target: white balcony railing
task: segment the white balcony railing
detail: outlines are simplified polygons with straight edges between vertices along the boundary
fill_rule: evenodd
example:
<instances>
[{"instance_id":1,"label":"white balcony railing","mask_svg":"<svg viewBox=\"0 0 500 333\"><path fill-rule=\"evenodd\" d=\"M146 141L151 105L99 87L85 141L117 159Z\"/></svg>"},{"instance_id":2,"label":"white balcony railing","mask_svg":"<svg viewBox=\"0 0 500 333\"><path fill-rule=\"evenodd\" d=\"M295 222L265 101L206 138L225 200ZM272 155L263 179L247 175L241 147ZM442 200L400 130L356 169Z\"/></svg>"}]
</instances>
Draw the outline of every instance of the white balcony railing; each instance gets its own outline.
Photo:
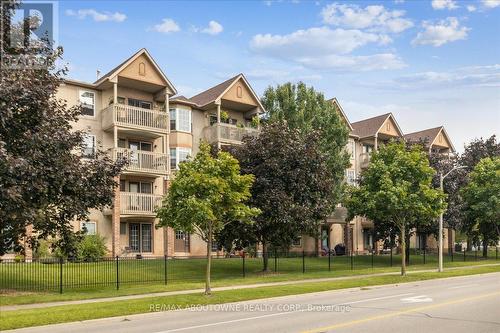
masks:
<instances>
[{"instance_id":1,"label":"white balcony railing","mask_svg":"<svg viewBox=\"0 0 500 333\"><path fill-rule=\"evenodd\" d=\"M127 215L155 215L155 208L161 205L162 196L160 195L138 193L128 192L120 192L120 213Z\"/></svg>"},{"instance_id":2,"label":"white balcony railing","mask_svg":"<svg viewBox=\"0 0 500 333\"><path fill-rule=\"evenodd\" d=\"M204 138L210 142L217 142L217 129L220 128L220 141L231 143L237 143L241 142L244 136L251 135L255 135L259 132L257 129L246 127L240 127L233 125L223 123L219 123L204 128Z\"/></svg>"},{"instance_id":3,"label":"white balcony railing","mask_svg":"<svg viewBox=\"0 0 500 333\"><path fill-rule=\"evenodd\" d=\"M146 109L122 104L112 104L104 109L102 112L102 125L104 129L106 129L114 125L147 130L163 131L167 131L169 127L169 120L168 113L163 111Z\"/></svg>"},{"instance_id":4,"label":"white balcony railing","mask_svg":"<svg viewBox=\"0 0 500 333\"><path fill-rule=\"evenodd\" d=\"M367 168L370 162L370 153L361 153L359 157L360 163L360 167L363 168Z\"/></svg>"},{"instance_id":5,"label":"white balcony railing","mask_svg":"<svg viewBox=\"0 0 500 333\"><path fill-rule=\"evenodd\" d=\"M115 160L120 158L124 158L128 161L128 165L126 167L126 171L133 171L155 173L163 174L167 174L168 170L168 166L169 160L167 154L144 151L134 150L122 148L117 148L115 149L111 149L112 158Z\"/></svg>"}]
</instances>

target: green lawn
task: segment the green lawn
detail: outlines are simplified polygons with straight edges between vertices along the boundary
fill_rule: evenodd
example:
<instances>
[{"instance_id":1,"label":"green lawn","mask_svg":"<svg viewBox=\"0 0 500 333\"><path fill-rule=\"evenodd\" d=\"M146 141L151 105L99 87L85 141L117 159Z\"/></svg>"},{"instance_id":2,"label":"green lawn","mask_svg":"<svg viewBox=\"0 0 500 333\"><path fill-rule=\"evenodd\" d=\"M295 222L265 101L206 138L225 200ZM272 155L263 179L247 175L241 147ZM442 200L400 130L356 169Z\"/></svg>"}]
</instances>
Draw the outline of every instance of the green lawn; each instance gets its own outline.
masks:
<instances>
[{"instance_id":1,"label":"green lawn","mask_svg":"<svg viewBox=\"0 0 500 333\"><path fill-rule=\"evenodd\" d=\"M116 262L112 260L98 263L63 263L63 294L59 294L60 264L22 263L0 264L0 287L3 291L1 305L8 305L95 298L200 288L203 287L205 259L176 259L167 261L167 285L165 285L165 260L136 260L120 261L118 265L119 290L116 290ZM305 273L302 273L302 257L269 259L270 272L262 274L262 258L245 258L245 277L243 277L243 262L241 258L225 259L214 259L212 275L213 286L223 286L298 280L313 278L335 277L399 271L400 256L393 255L393 267L389 255L373 256L373 269L372 265L372 256L354 256L351 270L351 257L341 256L331 258L329 271L327 257L306 257L304 261ZM494 263L500 263L493 254L490 260L475 259L474 254L469 254L464 263L463 256L455 256L453 263L451 257L445 256L445 267L456 267ZM426 255L425 266L423 255L411 254L409 270L433 269L437 267L437 255ZM276 262L277 273L274 271Z\"/></svg>"},{"instance_id":2,"label":"green lawn","mask_svg":"<svg viewBox=\"0 0 500 333\"><path fill-rule=\"evenodd\" d=\"M77 305L71 305L25 310L0 312L0 330L5 330L26 327L85 320L150 312L151 306L155 304L184 307L194 304L215 304L298 294L355 287L365 287L385 284L409 282L447 277L496 272L500 271L499 266L489 266L466 269L449 270L442 273L414 273L405 277L397 276L384 276L364 278L348 279L337 281L305 283L281 286L265 287L216 292L213 296L207 297L198 293L194 294L158 297L153 297L135 300L127 300Z\"/></svg>"}]
</instances>

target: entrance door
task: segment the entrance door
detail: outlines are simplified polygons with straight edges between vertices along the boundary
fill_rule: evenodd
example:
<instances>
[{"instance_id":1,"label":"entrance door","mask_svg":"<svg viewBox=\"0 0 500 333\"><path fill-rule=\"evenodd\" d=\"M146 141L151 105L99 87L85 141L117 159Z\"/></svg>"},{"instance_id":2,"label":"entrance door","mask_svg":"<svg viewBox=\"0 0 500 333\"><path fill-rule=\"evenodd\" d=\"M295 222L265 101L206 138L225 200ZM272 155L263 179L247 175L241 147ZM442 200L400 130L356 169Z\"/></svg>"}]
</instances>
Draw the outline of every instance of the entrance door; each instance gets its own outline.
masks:
<instances>
[{"instance_id":1,"label":"entrance door","mask_svg":"<svg viewBox=\"0 0 500 333\"><path fill-rule=\"evenodd\" d=\"M323 227L321 231L321 250L324 251L329 251L330 249L329 231L329 227Z\"/></svg>"}]
</instances>

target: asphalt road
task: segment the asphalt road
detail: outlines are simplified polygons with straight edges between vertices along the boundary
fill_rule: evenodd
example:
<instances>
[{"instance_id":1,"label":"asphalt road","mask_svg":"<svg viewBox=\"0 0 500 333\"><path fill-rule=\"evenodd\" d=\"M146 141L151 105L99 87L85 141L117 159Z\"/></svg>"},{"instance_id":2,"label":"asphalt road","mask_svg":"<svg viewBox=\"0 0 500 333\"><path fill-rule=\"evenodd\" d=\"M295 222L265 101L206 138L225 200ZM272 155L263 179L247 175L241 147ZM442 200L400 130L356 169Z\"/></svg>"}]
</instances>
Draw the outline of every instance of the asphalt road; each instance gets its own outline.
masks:
<instances>
[{"instance_id":1,"label":"asphalt road","mask_svg":"<svg viewBox=\"0 0 500 333\"><path fill-rule=\"evenodd\" d=\"M371 332L424 332L428 333L449 332L457 333L462 332L500 332L500 273L426 281L390 286L385 286L324 292L212 306L208 309L195 306L187 310L163 311L138 315L24 329L8 332L30 332L71 333L94 332L121 333L218 332L235 332L239 333L252 332ZM152 304L151 309L162 310L162 304Z\"/></svg>"}]
</instances>

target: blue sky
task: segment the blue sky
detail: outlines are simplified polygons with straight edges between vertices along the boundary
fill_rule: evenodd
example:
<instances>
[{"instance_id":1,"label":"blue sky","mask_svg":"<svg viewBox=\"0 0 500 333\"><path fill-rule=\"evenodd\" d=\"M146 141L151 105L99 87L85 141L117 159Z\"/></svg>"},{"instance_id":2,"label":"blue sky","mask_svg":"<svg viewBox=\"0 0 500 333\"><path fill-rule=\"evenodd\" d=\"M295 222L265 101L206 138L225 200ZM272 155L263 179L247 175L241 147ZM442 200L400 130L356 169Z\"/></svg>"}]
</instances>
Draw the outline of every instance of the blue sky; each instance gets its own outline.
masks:
<instances>
[{"instance_id":1,"label":"blue sky","mask_svg":"<svg viewBox=\"0 0 500 333\"><path fill-rule=\"evenodd\" d=\"M126 1L65 1L59 3L59 42L65 49L64 59L69 65L71 78L94 82L96 70L107 71L141 48L147 48L179 91L189 97L240 72L244 72L259 95L267 86L290 81L303 81L321 91L328 97L337 97L351 121L393 111L402 129L407 133L444 124L458 151L472 138L500 133L500 0L368 1L345 2L315 1L282 1Z\"/></svg>"}]
</instances>

